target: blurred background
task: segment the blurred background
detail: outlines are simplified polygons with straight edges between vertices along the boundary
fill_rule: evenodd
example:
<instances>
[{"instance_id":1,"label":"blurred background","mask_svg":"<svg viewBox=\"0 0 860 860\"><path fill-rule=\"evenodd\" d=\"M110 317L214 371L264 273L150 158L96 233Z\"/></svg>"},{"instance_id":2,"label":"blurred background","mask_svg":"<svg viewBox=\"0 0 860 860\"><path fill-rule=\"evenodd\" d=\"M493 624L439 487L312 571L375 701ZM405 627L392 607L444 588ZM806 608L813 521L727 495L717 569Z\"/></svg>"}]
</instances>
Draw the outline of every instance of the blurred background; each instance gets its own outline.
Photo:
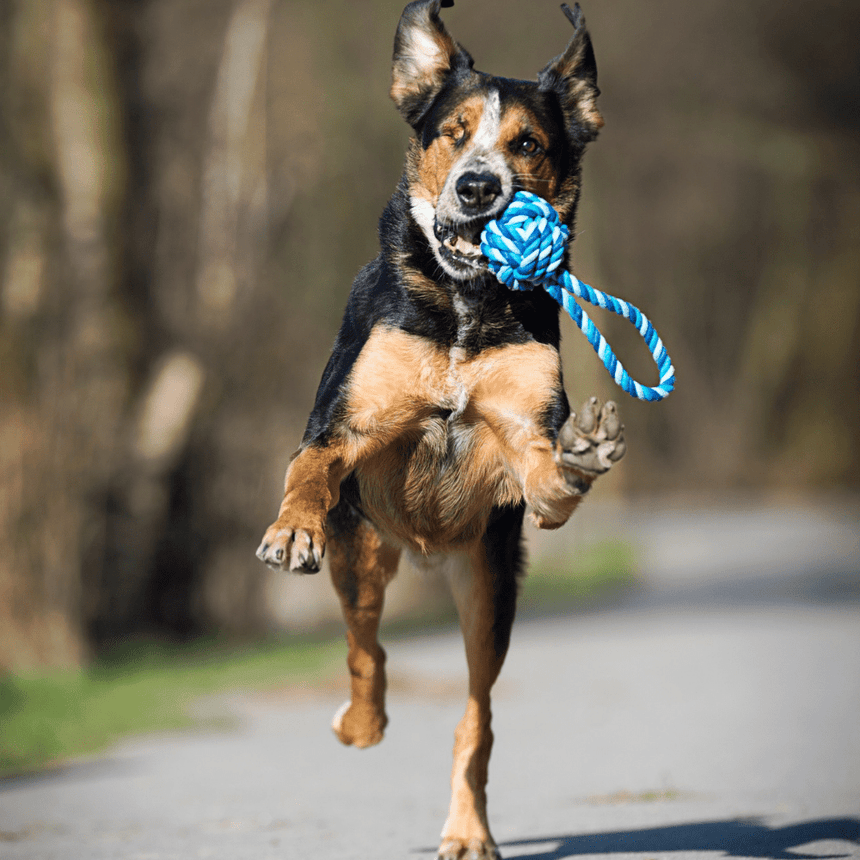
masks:
<instances>
[{"instance_id":1,"label":"blurred background","mask_svg":"<svg viewBox=\"0 0 860 860\"><path fill-rule=\"evenodd\" d=\"M299 441L353 276L377 252L376 221L400 174L409 131L388 100L391 46L402 0L5 0L0 3L0 670L82 665L108 643L136 634L182 639L216 631L247 637L289 628L289 599L307 581L274 577L252 554L277 510L285 465ZM676 364L679 388L663 405L621 402L630 442L628 458L600 490L602 500L773 498L851 497L858 490L860 266L860 3L850 0L803 4L786 0L651 0L590 0L584 6L596 51L606 128L588 151L573 267L584 280L636 304L654 320ZM531 79L566 44L571 32L555 0L460 0L443 17L483 71ZM563 322L566 385L572 401L616 392L582 336ZM594 314L634 377L655 380L648 353L628 325Z\"/></svg>"}]
</instances>

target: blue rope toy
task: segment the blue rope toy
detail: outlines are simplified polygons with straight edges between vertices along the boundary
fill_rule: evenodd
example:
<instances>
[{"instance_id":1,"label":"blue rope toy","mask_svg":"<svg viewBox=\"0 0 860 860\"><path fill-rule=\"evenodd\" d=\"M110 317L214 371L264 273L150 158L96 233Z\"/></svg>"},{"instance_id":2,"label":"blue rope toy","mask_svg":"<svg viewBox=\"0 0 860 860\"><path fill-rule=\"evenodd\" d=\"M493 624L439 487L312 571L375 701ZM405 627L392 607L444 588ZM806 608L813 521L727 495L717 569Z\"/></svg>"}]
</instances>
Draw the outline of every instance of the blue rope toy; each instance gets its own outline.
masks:
<instances>
[{"instance_id":1,"label":"blue rope toy","mask_svg":"<svg viewBox=\"0 0 860 860\"><path fill-rule=\"evenodd\" d=\"M635 306L591 287L570 274L566 269L557 270L563 261L569 236L569 228L561 223L555 210L547 201L529 192L518 191L499 219L488 222L481 235L481 251L488 260L490 269L501 283L514 290L530 290L536 285L542 286L567 312L586 337L617 384L630 395L645 401L663 400L674 390L675 374L670 357L652 324ZM593 305L608 309L631 322L637 329L647 344L660 374L659 385L655 387L644 386L631 378L616 357L610 346L583 309L576 303L576 298L584 299Z\"/></svg>"}]
</instances>

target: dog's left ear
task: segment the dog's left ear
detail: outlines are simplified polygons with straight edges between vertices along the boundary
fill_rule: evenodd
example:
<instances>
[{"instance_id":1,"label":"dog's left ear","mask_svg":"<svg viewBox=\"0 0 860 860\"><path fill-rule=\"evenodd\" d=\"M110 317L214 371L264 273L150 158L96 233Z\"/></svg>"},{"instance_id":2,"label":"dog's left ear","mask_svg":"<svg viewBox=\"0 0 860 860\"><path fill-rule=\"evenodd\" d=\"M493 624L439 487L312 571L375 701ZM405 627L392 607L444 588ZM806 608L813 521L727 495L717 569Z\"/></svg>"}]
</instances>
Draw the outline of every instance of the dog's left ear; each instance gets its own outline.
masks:
<instances>
[{"instance_id":1,"label":"dog's left ear","mask_svg":"<svg viewBox=\"0 0 860 860\"><path fill-rule=\"evenodd\" d=\"M439 16L440 8L454 6L453 0L415 0L404 9L395 37L391 96L403 117L414 127L418 126L433 100L440 92L448 76L458 69L471 69L473 61L471 57L449 34Z\"/></svg>"},{"instance_id":2,"label":"dog's left ear","mask_svg":"<svg viewBox=\"0 0 860 860\"><path fill-rule=\"evenodd\" d=\"M562 4L561 8L574 27L574 33L564 53L552 60L539 74L538 81L542 89L555 92L558 96L567 121L569 135L574 141L583 144L595 139L604 121L596 105L596 99L600 92L597 86L597 71L591 40L585 24L585 18L577 2L572 11L567 4Z\"/></svg>"}]
</instances>

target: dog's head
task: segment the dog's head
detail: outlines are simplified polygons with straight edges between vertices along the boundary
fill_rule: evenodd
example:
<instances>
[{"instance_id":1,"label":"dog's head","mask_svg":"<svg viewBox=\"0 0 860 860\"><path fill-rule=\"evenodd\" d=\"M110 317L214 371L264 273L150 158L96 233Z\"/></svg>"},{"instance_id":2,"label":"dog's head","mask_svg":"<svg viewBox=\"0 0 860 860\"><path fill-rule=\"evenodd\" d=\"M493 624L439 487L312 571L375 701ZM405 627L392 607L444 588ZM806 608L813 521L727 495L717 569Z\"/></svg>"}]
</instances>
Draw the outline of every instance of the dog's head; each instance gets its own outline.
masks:
<instances>
[{"instance_id":1,"label":"dog's head","mask_svg":"<svg viewBox=\"0 0 860 860\"><path fill-rule=\"evenodd\" d=\"M486 272L486 262L479 252L480 234L485 224L504 210L517 190L528 190L553 203L563 221L572 227L579 191L580 160L586 143L594 139L604 122L595 104L598 94L596 69L591 42L580 7L561 6L575 30L566 50L541 71L535 83L492 76L474 70L472 57L449 35L439 16L441 7L453 6L453 0L415 0L404 9L395 40L391 95L401 114L416 130L407 161L407 180L411 211L443 269L456 280L472 280Z\"/></svg>"}]
</instances>

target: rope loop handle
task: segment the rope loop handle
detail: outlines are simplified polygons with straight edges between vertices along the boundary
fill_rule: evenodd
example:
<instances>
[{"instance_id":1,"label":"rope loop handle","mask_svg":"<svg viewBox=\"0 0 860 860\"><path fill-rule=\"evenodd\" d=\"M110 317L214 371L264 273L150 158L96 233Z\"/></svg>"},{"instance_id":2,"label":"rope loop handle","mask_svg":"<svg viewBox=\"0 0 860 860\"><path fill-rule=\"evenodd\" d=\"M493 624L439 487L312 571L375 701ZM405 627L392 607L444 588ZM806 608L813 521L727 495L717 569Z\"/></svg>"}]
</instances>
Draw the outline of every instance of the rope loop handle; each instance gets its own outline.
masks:
<instances>
[{"instance_id":1,"label":"rope loop handle","mask_svg":"<svg viewBox=\"0 0 860 860\"><path fill-rule=\"evenodd\" d=\"M523 291L541 285L567 312L586 337L617 385L633 397L648 401L662 400L674 390L675 372L670 358L652 323L635 306L585 284L561 266L570 236L567 226L561 223L555 210L547 201L529 192L519 191L499 218L486 224L481 239L481 251L488 260L489 268L503 284L511 289ZM593 305L607 309L629 321L644 339L658 368L659 384L655 387L646 386L632 379L620 363L606 340L576 300L583 299Z\"/></svg>"}]
</instances>

